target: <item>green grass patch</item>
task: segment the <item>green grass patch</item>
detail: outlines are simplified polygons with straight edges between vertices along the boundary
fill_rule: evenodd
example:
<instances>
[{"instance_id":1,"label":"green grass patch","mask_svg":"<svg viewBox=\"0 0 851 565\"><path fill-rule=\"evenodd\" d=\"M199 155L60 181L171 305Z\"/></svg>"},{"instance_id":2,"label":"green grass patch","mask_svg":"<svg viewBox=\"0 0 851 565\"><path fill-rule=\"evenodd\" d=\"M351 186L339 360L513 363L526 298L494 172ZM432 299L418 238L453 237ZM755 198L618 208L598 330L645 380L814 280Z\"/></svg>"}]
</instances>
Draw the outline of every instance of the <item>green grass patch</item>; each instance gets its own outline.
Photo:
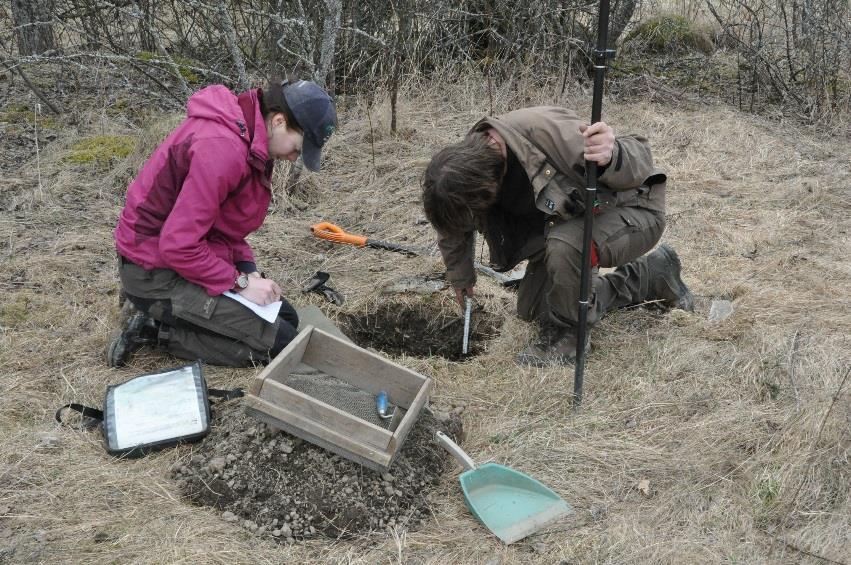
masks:
<instances>
[{"instance_id":1,"label":"green grass patch","mask_svg":"<svg viewBox=\"0 0 851 565\"><path fill-rule=\"evenodd\" d=\"M706 28L681 16L672 14L664 14L652 17L640 23L624 40L626 44L642 46L645 51L653 53L668 53L672 52L697 50L707 54L712 52L715 47L711 32Z\"/></svg>"},{"instance_id":2,"label":"green grass patch","mask_svg":"<svg viewBox=\"0 0 851 565\"><path fill-rule=\"evenodd\" d=\"M178 71L187 82L194 85L200 83L202 79L200 75L191 68L201 66L198 62L186 57L179 55L171 55L171 59L177 65ZM166 68L170 67L166 59L159 54L147 51L139 51L136 56L139 59L146 62L157 61L162 61Z\"/></svg>"},{"instance_id":3,"label":"green grass patch","mask_svg":"<svg viewBox=\"0 0 851 565\"><path fill-rule=\"evenodd\" d=\"M30 302L30 297L24 294L15 296L12 300L0 305L0 326L10 328L21 326L28 320L28 314Z\"/></svg>"},{"instance_id":4,"label":"green grass patch","mask_svg":"<svg viewBox=\"0 0 851 565\"><path fill-rule=\"evenodd\" d=\"M26 104L10 104L2 111L0 111L0 122L19 124L27 124L31 125L35 123L36 114L30 106ZM38 119L38 126L44 128L55 128L57 125L55 118L51 116L46 116L41 112L39 112Z\"/></svg>"},{"instance_id":5,"label":"green grass patch","mask_svg":"<svg viewBox=\"0 0 851 565\"><path fill-rule=\"evenodd\" d=\"M68 162L79 164L107 165L115 159L122 159L128 156L134 149L136 145L136 140L133 136L114 135L112 136L97 136L83 139L71 146L69 154L64 158Z\"/></svg>"},{"instance_id":6,"label":"green grass patch","mask_svg":"<svg viewBox=\"0 0 851 565\"><path fill-rule=\"evenodd\" d=\"M769 507L773 505L777 498L780 490L780 481L776 475L776 471L772 471L766 470L760 478L756 486L756 496L760 503L765 507Z\"/></svg>"}]
</instances>

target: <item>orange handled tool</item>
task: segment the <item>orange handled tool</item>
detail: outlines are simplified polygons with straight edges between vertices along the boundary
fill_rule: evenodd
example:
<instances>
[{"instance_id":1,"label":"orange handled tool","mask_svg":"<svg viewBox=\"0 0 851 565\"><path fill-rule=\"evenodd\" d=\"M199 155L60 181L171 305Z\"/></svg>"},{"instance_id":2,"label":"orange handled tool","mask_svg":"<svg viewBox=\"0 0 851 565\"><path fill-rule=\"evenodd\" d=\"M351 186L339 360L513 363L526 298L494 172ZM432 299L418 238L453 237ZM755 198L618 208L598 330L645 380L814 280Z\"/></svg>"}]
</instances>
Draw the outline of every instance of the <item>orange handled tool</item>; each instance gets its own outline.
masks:
<instances>
[{"instance_id":1,"label":"orange handled tool","mask_svg":"<svg viewBox=\"0 0 851 565\"><path fill-rule=\"evenodd\" d=\"M341 228L328 222L321 222L310 227L315 236L335 243L353 245L359 247L368 247L387 250L402 253L406 255L413 256L421 254L414 249L405 247L395 243L369 239L366 237L347 233Z\"/></svg>"}]
</instances>

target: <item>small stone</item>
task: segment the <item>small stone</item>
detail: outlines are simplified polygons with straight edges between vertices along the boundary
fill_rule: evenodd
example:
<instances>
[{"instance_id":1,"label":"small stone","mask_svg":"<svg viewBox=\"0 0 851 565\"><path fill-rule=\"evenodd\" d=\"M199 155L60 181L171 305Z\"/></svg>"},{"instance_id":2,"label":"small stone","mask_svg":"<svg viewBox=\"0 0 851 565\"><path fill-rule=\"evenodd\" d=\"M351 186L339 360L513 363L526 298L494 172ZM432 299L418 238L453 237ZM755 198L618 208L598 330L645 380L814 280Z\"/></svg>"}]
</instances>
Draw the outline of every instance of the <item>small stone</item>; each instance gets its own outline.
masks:
<instances>
[{"instance_id":1,"label":"small stone","mask_svg":"<svg viewBox=\"0 0 851 565\"><path fill-rule=\"evenodd\" d=\"M382 480L388 483L392 482L395 478L389 473L383 473L382 476Z\"/></svg>"},{"instance_id":2,"label":"small stone","mask_svg":"<svg viewBox=\"0 0 851 565\"><path fill-rule=\"evenodd\" d=\"M276 529L272 531L272 535L275 537L280 537L281 535L281 531L280 529Z\"/></svg>"},{"instance_id":3,"label":"small stone","mask_svg":"<svg viewBox=\"0 0 851 565\"><path fill-rule=\"evenodd\" d=\"M354 492L353 488L347 487L344 489L344 493L347 495L352 495Z\"/></svg>"},{"instance_id":4,"label":"small stone","mask_svg":"<svg viewBox=\"0 0 851 565\"><path fill-rule=\"evenodd\" d=\"M293 452L293 448L290 444L284 443L283 442L280 446L280 451L285 454L289 454Z\"/></svg>"},{"instance_id":5,"label":"small stone","mask_svg":"<svg viewBox=\"0 0 851 565\"><path fill-rule=\"evenodd\" d=\"M97 543L101 543L106 541L109 539L109 535L105 532L101 531L95 533L94 537L94 541Z\"/></svg>"},{"instance_id":6,"label":"small stone","mask_svg":"<svg viewBox=\"0 0 851 565\"><path fill-rule=\"evenodd\" d=\"M222 457L217 457L210 460L207 466L211 473L221 473L225 468L228 462Z\"/></svg>"},{"instance_id":7,"label":"small stone","mask_svg":"<svg viewBox=\"0 0 851 565\"><path fill-rule=\"evenodd\" d=\"M236 461L237 459L237 457L232 453L228 453L226 457L227 464L228 463L232 463Z\"/></svg>"},{"instance_id":8,"label":"small stone","mask_svg":"<svg viewBox=\"0 0 851 565\"><path fill-rule=\"evenodd\" d=\"M60 439L57 435L50 433L43 433L40 438L40 442L43 447L50 448L54 448L59 447L60 443Z\"/></svg>"},{"instance_id":9,"label":"small stone","mask_svg":"<svg viewBox=\"0 0 851 565\"><path fill-rule=\"evenodd\" d=\"M392 486L386 486L384 490L388 497L389 496L393 496L395 492Z\"/></svg>"},{"instance_id":10,"label":"small stone","mask_svg":"<svg viewBox=\"0 0 851 565\"><path fill-rule=\"evenodd\" d=\"M292 536L292 531L290 527L286 525L283 525L279 530L281 536L289 538Z\"/></svg>"},{"instance_id":11,"label":"small stone","mask_svg":"<svg viewBox=\"0 0 851 565\"><path fill-rule=\"evenodd\" d=\"M222 514L222 518L227 522L236 522L238 518L235 514L229 511L227 511Z\"/></svg>"},{"instance_id":12,"label":"small stone","mask_svg":"<svg viewBox=\"0 0 851 565\"><path fill-rule=\"evenodd\" d=\"M708 319L711 322L719 322L729 317L733 312L733 306L731 301L727 300L714 300L711 304Z\"/></svg>"},{"instance_id":13,"label":"small stone","mask_svg":"<svg viewBox=\"0 0 851 565\"><path fill-rule=\"evenodd\" d=\"M434 414L435 417L438 421L445 422L449 421L451 417L450 413L445 411L435 411Z\"/></svg>"}]
</instances>

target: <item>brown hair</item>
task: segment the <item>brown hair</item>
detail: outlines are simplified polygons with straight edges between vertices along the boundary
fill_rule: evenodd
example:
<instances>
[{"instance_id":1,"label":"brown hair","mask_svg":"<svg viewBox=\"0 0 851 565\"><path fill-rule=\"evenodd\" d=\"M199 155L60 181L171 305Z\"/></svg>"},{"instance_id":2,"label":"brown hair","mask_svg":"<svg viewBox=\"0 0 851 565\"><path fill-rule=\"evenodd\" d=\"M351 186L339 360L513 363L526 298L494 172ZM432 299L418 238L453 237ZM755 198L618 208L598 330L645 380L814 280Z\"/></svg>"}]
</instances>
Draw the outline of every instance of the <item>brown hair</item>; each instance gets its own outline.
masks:
<instances>
[{"instance_id":1,"label":"brown hair","mask_svg":"<svg viewBox=\"0 0 851 565\"><path fill-rule=\"evenodd\" d=\"M504 161L498 150L491 145L487 135L471 134L462 141L446 147L433 156L423 175L423 205L426 216L436 229L447 232L467 231L476 225L477 219L482 219L489 207L496 202L504 171Z\"/></svg>"},{"instance_id":2,"label":"brown hair","mask_svg":"<svg viewBox=\"0 0 851 565\"><path fill-rule=\"evenodd\" d=\"M268 81L266 89L258 89L258 97L262 114L264 119L268 119L270 114L279 113L283 113L287 123L287 128L302 131L304 130L296 120L283 94L284 86L282 86L283 79L274 77Z\"/></svg>"}]
</instances>

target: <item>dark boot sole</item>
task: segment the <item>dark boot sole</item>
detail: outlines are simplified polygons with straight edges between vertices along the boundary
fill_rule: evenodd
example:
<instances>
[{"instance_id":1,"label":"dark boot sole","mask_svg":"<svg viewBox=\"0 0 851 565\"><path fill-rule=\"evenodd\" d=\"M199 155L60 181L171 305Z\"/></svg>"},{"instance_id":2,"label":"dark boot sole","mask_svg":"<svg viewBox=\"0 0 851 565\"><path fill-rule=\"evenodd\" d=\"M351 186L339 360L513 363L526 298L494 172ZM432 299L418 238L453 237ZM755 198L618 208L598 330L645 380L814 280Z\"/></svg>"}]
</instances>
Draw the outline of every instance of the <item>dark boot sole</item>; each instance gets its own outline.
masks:
<instances>
[{"instance_id":1,"label":"dark boot sole","mask_svg":"<svg viewBox=\"0 0 851 565\"><path fill-rule=\"evenodd\" d=\"M667 244L663 244L658 249L664 254L665 258L674 265L674 282L677 287L675 291L678 296L678 301L674 304L669 305L674 308L678 308L687 311L694 311L694 300L693 295L681 277L681 262L675 250Z\"/></svg>"},{"instance_id":2,"label":"dark boot sole","mask_svg":"<svg viewBox=\"0 0 851 565\"><path fill-rule=\"evenodd\" d=\"M106 360L108 367L117 368L125 366L129 357L129 353L119 357L118 349L121 345L121 333L112 338L107 348L106 355Z\"/></svg>"}]
</instances>

